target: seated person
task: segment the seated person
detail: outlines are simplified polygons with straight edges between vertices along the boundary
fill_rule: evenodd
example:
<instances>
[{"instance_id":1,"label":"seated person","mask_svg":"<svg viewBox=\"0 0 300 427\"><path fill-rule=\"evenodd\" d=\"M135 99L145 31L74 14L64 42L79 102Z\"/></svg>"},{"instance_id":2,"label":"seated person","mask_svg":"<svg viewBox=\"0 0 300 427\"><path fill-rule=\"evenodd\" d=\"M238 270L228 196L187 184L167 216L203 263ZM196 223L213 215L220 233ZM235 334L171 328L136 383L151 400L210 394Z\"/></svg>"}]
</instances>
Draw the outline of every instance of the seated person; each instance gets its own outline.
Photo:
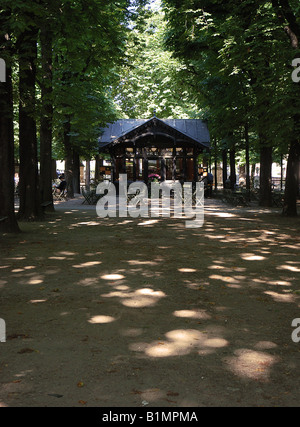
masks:
<instances>
[{"instance_id":1,"label":"seated person","mask_svg":"<svg viewBox=\"0 0 300 427\"><path fill-rule=\"evenodd\" d=\"M65 174L63 174L59 176L60 181L59 185L56 186L56 192L59 194L63 193L66 188L67 183L66 182L64 175Z\"/></svg>"}]
</instances>

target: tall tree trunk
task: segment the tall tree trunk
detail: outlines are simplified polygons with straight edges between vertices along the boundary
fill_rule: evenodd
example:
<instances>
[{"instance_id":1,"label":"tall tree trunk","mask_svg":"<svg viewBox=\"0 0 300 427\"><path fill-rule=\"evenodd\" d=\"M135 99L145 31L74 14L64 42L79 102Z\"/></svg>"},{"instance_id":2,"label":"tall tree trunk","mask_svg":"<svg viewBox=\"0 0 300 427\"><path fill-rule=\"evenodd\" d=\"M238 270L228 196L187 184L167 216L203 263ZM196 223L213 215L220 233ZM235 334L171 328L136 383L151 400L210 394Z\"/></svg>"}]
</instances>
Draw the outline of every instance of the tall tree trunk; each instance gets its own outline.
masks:
<instances>
[{"instance_id":1,"label":"tall tree trunk","mask_svg":"<svg viewBox=\"0 0 300 427\"><path fill-rule=\"evenodd\" d=\"M42 202L52 202L50 206L46 209L54 211L52 188L52 120L53 116L52 93L53 92L52 85L52 34L47 21L41 29L40 35L43 78L41 85L41 96L42 104L41 111L40 134L40 176L41 198Z\"/></svg>"},{"instance_id":2,"label":"tall tree trunk","mask_svg":"<svg viewBox=\"0 0 300 427\"><path fill-rule=\"evenodd\" d=\"M253 189L254 187L254 180L255 174L256 164L254 163L252 164L251 165L250 180L250 187L251 185Z\"/></svg>"},{"instance_id":3,"label":"tall tree trunk","mask_svg":"<svg viewBox=\"0 0 300 427\"><path fill-rule=\"evenodd\" d=\"M6 71L6 82L0 82L0 109L1 113L0 118L0 201L0 218L5 219L0 221L0 232L5 232L12 233L20 231L16 218L14 208L14 140L13 117L13 98L12 91L11 68L9 62L12 57L9 38L8 34L3 33L6 26L4 14L0 14L0 25L2 30L1 37L1 56L5 59L7 64Z\"/></svg>"},{"instance_id":4,"label":"tall tree trunk","mask_svg":"<svg viewBox=\"0 0 300 427\"><path fill-rule=\"evenodd\" d=\"M280 189L282 192L283 188L283 182L284 178L283 167L283 154L281 154L280 159Z\"/></svg>"},{"instance_id":5,"label":"tall tree trunk","mask_svg":"<svg viewBox=\"0 0 300 427\"><path fill-rule=\"evenodd\" d=\"M80 194L80 158L78 153L73 149L73 183L74 193Z\"/></svg>"},{"instance_id":6,"label":"tall tree trunk","mask_svg":"<svg viewBox=\"0 0 300 427\"><path fill-rule=\"evenodd\" d=\"M64 125L64 135L63 140L65 151L65 176L67 184L67 196L70 198L74 198L73 174L73 150L70 139L70 134L71 126L70 117L67 117L65 122Z\"/></svg>"},{"instance_id":7,"label":"tall tree trunk","mask_svg":"<svg viewBox=\"0 0 300 427\"><path fill-rule=\"evenodd\" d=\"M249 127L248 123L246 123L244 128L245 140L245 150L246 166L245 170L246 178L246 188L249 192L250 188L250 169L249 150Z\"/></svg>"},{"instance_id":8,"label":"tall tree trunk","mask_svg":"<svg viewBox=\"0 0 300 427\"><path fill-rule=\"evenodd\" d=\"M263 207L272 207L272 147L267 146L261 142L260 153L260 188L259 201L259 205Z\"/></svg>"},{"instance_id":9,"label":"tall tree trunk","mask_svg":"<svg viewBox=\"0 0 300 427\"><path fill-rule=\"evenodd\" d=\"M88 159L86 160L85 177L85 185L88 190L90 186L90 159Z\"/></svg>"},{"instance_id":10,"label":"tall tree trunk","mask_svg":"<svg viewBox=\"0 0 300 427\"><path fill-rule=\"evenodd\" d=\"M298 141L293 141L290 147L288 161L287 165L286 180L284 200L284 205L282 214L288 216L297 216L297 195L299 183L298 176L299 170L300 148Z\"/></svg>"},{"instance_id":11,"label":"tall tree trunk","mask_svg":"<svg viewBox=\"0 0 300 427\"><path fill-rule=\"evenodd\" d=\"M217 174L218 164L218 157L217 142L215 138L214 143L214 166L215 172L214 176L215 186L215 190L217 190L218 184L218 178Z\"/></svg>"},{"instance_id":12,"label":"tall tree trunk","mask_svg":"<svg viewBox=\"0 0 300 427\"><path fill-rule=\"evenodd\" d=\"M236 181L236 173L235 154L235 149L233 146L230 150L230 187L233 191L235 189Z\"/></svg>"},{"instance_id":13,"label":"tall tree trunk","mask_svg":"<svg viewBox=\"0 0 300 427\"><path fill-rule=\"evenodd\" d=\"M223 168L222 172L223 182L223 188L227 187L226 186L227 174L227 150L225 147L222 151L222 156Z\"/></svg>"},{"instance_id":14,"label":"tall tree trunk","mask_svg":"<svg viewBox=\"0 0 300 427\"><path fill-rule=\"evenodd\" d=\"M297 216L297 196L299 189L299 183L298 179L295 179L299 166L300 138L299 140L300 115L297 106L297 99L299 99L300 93L299 88L300 88L299 84L295 84L295 97L293 101L295 113L293 118L294 120L294 131L296 136L290 145L286 177L284 202L283 215L290 216ZM291 2L287 0L272 0L272 5L279 21L289 40L291 48L295 53L294 58L299 58L300 56L299 48L300 34L300 24L297 14L296 7L290 4Z\"/></svg>"},{"instance_id":15,"label":"tall tree trunk","mask_svg":"<svg viewBox=\"0 0 300 427\"><path fill-rule=\"evenodd\" d=\"M20 98L19 109L19 131L20 177L19 185L20 205L18 215L18 219L29 221L40 220L44 217L41 205L38 172L37 143L35 113L35 91L36 73L37 45L37 38L38 32L35 27L30 26L22 35L20 39L19 50L19 94Z\"/></svg>"}]
</instances>

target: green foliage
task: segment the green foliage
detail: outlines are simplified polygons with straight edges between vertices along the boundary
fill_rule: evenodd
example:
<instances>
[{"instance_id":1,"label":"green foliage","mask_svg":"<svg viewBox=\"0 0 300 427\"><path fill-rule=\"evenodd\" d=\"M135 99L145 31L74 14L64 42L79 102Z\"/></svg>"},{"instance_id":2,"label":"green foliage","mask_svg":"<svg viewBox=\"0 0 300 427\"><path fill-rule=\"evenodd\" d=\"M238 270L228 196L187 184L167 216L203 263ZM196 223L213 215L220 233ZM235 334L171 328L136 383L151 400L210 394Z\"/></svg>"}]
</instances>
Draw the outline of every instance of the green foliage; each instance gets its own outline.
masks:
<instances>
[{"instance_id":1,"label":"green foliage","mask_svg":"<svg viewBox=\"0 0 300 427\"><path fill-rule=\"evenodd\" d=\"M177 77L182 66L178 60L172 57L171 52L165 49L163 44L164 38L165 25L163 14L160 9L154 9L144 8L134 23L126 45L126 54L123 65L119 70L120 75L118 83L114 88L113 93L115 97L116 107L121 117L128 118L150 118L155 114L161 118L187 118L198 114L196 106L190 102L188 92Z\"/></svg>"},{"instance_id":2,"label":"green foliage","mask_svg":"<svg viewBox=\"0 0 300 427\"><path fill-rule=\"evenodd\" d=\"M212 137L217 139L220 147L241 143L243 149L243 127L248 124L251 136L251 146L255 151L258 139L263 136L265 141L279 152L287 153L289 141L293 138L293 122L292 118L295 108L299 108L299 97L295 96L295 90L290 77L290 65L292 57L290 45L272 2L262 0L256 1L248 0L241 2L237 0L224 1L186 0L180 2L176 0L164 0L163 5L168 23L166 34L166 45L172 50L175 57L181 60L185 67L180 70L181 79L185 83L190 96L194 99L199 108L205 109ZM296 2L291 2L296 10L300 5Z\"/></svg>"},{"instance_id":3,"label":"green foliage","mask_svg":"<svg viewBox=\"0 0 300 427\"><path fill-rule=\"evenodd\" d=\"M127 36L131 33L129 24L137 20L139 11L143 6L146 0L34 0L29 2L25 0L17 0L13 2L6 0L2 0L0 7L0 13L8 15L6 32L10 35L16 56L10 59L12 64L16 63L18 51L21 45L24 52L24 43L23 34L30 27L40 29L46 26L53 45L53 63L52 72L53 82L45 81L41 64L40 43L38 47L37 67L38 71L37 101L35 115L37 121L40 116L40 110L42 103L40 85L53 85L53 91L48 100L53 104L54 114L54 153L57 157L64 158L64 152L62 142L63 127L66 120L70 120L71 124L70 139L72 144L81 155L92 155L96 153L97 141L101 127L108 121L115 119L116 115L111 94L111 88L116 78L116 67L121 65L125 54ZM19 102L18 89L18 70L15 66L14 81L14 90L16 106Z\"/></svg>"},{"instance_id":4,"label":"green foliage","mask_svg":"<svg viewBox=\"0 0 300 427\"><path fill-rule=\"evenodd\" d=\"M54 134L57 142L63 139L63 123L68 119L71 123L71 143L79 154L92 156L97 153L97 139L101 129L107 122L116 118L110 94L110 88L115 78L115 68L124 54L124 44L128 31L127 22L131 14L127 9L129 1L113 2L94 0L87 2L81 1L73 2L65 1L57 21L59 34L54 46L54 70L53 75L54 95Z\"/></svg>"}]
</instances>

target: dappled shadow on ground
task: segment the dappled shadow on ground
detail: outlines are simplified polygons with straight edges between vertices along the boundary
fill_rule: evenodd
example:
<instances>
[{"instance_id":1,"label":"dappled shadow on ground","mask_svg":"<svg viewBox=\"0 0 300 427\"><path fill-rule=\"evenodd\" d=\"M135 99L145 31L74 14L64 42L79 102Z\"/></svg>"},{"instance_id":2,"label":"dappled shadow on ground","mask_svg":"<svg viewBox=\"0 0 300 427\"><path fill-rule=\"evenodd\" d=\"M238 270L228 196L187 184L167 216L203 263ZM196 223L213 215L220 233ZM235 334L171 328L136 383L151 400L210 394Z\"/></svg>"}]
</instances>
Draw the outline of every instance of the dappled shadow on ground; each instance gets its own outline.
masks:
<instances>
[{"instance_id":1,"label":"dappled shadow on ground","mask_svg":"<svg viewBox=\"0 0 300 427\"><path fill-rule=\"evenodd\" d=\"M99 219L93 210L75 206L49 215L47 222L36 224L22 224L23 235L3 238L0 282L1 316L7 323L7 342L1 345L1 378L0 401L3 406L231 406L298 406L299 398L297 375L299 368L299 345L291 340L291 321L300 316L298 292L300 288L300 248L299 219L291 220L280 217L276 211L248 209L229 209L211 200L206 207L204 226L197 229L186 229L184 221L172 218L113 218Z\"/></svg>"}]
</instances>

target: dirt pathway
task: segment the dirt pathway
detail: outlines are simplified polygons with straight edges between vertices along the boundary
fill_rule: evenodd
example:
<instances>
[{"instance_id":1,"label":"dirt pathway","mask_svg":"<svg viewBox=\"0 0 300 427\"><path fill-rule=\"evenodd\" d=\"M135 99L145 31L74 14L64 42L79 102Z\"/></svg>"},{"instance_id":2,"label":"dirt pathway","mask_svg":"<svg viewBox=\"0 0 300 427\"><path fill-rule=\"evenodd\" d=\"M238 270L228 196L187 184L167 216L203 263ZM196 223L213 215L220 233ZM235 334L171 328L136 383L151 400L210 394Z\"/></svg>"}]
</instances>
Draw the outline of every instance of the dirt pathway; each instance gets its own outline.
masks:
<instances>
[{"instance_id":1,"label":"dirt pathway","mask_svg":"<svg viewBox=\"0 0 300 427\"><path fill-rule=\"evenodd\" d=\"M300 367L300 344L292 341L292 320L300 317L299 297L300 287L300 219L290 220L280 217L277 211L259 210L254 208L231 209L213 200L206 202L204 226L198 229L186 229L183 220L163 218L153 220L127 218L101 219L96 216L95 207L81 204L82 198L58 204L56 213L48 215L47 221L37 224L21 224L22 235L1 237L0 288L0 317L6 321L7 341L0 344L0 406L31 406L164 407L239 406L299 406L300 394L298 375Z\"/></svg>"}]
</instances>

